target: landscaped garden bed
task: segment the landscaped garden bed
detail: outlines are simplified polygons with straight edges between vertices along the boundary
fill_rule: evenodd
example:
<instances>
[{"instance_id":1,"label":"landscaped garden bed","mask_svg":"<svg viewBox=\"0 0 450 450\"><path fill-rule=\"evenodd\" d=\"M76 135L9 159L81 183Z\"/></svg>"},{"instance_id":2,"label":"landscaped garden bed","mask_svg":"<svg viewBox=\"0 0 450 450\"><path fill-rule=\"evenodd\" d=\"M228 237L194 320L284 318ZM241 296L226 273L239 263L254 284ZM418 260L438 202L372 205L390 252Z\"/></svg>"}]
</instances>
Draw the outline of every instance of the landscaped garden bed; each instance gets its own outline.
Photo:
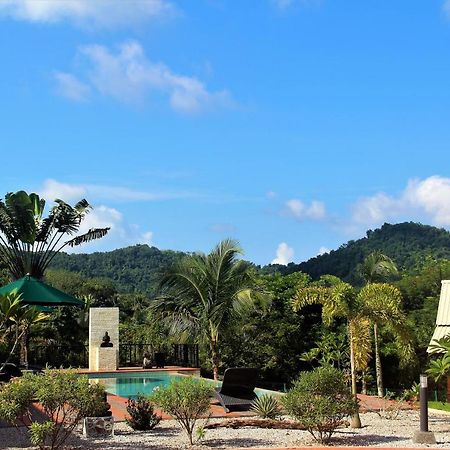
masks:
<instances>
[{"instance_id":1,"label":"landscaped garden bed","mask_svg":"<svg viewBox=\"0 0 450 450\"><path fill-rule=\"evenodd\" d=\"M378 414L370 412L361 414L363 428L359 429L345 428L338 429L333 437L333 445L346 446L404 447L427 447L423 445L414 444L411 439L414 431L419 429L419 411L401 411L397 419L392 420L380 418ZM172 450L184 448L189 448L185 435L174 420L162 420L154 430L144 432L134 431L124 422L116 423L115 437L106 439L86 439L81 434L81 428L77 430L73 439L68 443L74 448L98 449L111 448L117 450L121 449L146 450ZM204 439L196 447L204 449L239 448L277 448L301 446L317 446L317 444L306 431L277 429L265 429L253 427L234 428L221 428L207 430ZM450 444L450 422L445 414L430 413L430 428L435 434L437 442L436 448L448 448ZM27 442L26 433L20 434L12 428L0 428L0 441L2 449L15 450L22 449ZM216 419L210 423L229 420L229 419Z\"/></svg>"}]
</instances>

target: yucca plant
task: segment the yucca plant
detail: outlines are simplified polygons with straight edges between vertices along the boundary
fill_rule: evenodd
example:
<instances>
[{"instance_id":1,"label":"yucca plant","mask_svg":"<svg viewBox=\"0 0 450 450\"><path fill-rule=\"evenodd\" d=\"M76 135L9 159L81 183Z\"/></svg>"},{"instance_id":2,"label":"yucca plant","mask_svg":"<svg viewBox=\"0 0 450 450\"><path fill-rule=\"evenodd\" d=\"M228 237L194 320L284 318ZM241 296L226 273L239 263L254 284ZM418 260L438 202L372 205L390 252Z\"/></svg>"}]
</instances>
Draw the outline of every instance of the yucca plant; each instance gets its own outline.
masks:
<instances>
[{"instance_id":1,"label":"yucca plant","mask_svg":"<svg viewBox=\"0 0 450 450\"><path fill-rule=\"evenodd\" d=\"M266 419L277 419L281 414L281 408L279 402L273 395L265 394L260 397L256 398L251 405L251 411L255 413L259 418Z\"/></svg>"}]
</instances>

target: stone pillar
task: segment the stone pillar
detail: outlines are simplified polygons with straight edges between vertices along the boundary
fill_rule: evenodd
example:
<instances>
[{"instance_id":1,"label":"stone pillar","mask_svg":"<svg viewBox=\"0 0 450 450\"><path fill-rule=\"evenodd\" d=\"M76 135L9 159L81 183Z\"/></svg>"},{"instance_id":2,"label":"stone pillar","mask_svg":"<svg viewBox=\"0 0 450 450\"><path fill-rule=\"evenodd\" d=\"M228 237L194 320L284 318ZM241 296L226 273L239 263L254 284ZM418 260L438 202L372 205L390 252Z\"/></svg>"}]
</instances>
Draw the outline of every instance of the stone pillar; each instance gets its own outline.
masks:
<instances>
[{"instance_id":1,"label":"stone pillar","mask_svg":"<svg viewBox=\"0 0 450 450\"><path fill-rule=\"evenodd\" d=\"M114 370L118 369L119 355L119 308L115 307L103 308L90 308L89 315L89 370L93 371L106 370ZM113 347L99 347L106 332L108 332Z\"/></svg>"}]
</instances>

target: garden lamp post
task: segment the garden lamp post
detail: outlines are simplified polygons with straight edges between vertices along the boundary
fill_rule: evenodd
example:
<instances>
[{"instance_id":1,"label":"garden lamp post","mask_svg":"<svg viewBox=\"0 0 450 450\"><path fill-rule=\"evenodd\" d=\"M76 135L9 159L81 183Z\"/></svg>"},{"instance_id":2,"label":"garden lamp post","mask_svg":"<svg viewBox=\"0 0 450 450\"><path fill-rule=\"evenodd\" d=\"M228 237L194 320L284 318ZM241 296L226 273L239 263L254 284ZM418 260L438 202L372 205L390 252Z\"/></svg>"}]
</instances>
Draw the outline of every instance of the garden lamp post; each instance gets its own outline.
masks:
<instances>
[{"instance_id":1,"label":"garden lamp post","mask_svg":"<svg viewBox=\"0 0 450 450\"><path fill-rule=\"evenodd\" d=\"M434 433L428 430L428 382L427 375L421 373L420 378L420 430L414 432L413 439L413 443L430 444L436 444Z\"/></svg>"}]
</instances>

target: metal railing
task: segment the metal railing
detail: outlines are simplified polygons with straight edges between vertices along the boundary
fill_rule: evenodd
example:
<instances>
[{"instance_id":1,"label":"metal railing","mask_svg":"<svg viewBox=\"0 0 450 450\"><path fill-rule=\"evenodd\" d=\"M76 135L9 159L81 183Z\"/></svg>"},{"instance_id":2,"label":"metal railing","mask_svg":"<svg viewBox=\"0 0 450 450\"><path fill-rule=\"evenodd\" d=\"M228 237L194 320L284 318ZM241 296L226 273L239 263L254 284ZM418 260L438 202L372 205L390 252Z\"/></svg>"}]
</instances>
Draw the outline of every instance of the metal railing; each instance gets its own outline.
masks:
<instances>
[{"instance_id":1,"label":"metal railing","mask_svg":"<svg viewBox=\"0 0 450 450\"><path fill-rule=\"evenodd\" d=\"M155 360L155 353L163 353L165 357L165 364L186 367L199 367L199 353L197 344L175 344L161 348L156 347L151 344L145 344L125 343L119 345L119 365L123 367L137 367L142 366L143 358L143 354L147 351L150 355L151 359Z\"/></svg>"},{"instance_id":2,"label":"metal railing","mask_svg":"<svg viewBox=\"0 0 450 450\"><path fill-rule=\"evenodd\" d=\"M143 362L143 356L144 352L148 352L153 360L156 353L164 353L165 365L171 365L196 368L199 367L199 352L197 344L176 344L168 345L163 348L155 346L151 344L135 343L124 343L119 345L119 366L124 367L141 367ZM83 344L72 344L70 345L52 344L46 345L38 345L31 348L29 354L29 360L30 364L41 366L48 366L57 368L62 367L89 367L88 354L88 346Z\"/></svg>"}]
</instances>

